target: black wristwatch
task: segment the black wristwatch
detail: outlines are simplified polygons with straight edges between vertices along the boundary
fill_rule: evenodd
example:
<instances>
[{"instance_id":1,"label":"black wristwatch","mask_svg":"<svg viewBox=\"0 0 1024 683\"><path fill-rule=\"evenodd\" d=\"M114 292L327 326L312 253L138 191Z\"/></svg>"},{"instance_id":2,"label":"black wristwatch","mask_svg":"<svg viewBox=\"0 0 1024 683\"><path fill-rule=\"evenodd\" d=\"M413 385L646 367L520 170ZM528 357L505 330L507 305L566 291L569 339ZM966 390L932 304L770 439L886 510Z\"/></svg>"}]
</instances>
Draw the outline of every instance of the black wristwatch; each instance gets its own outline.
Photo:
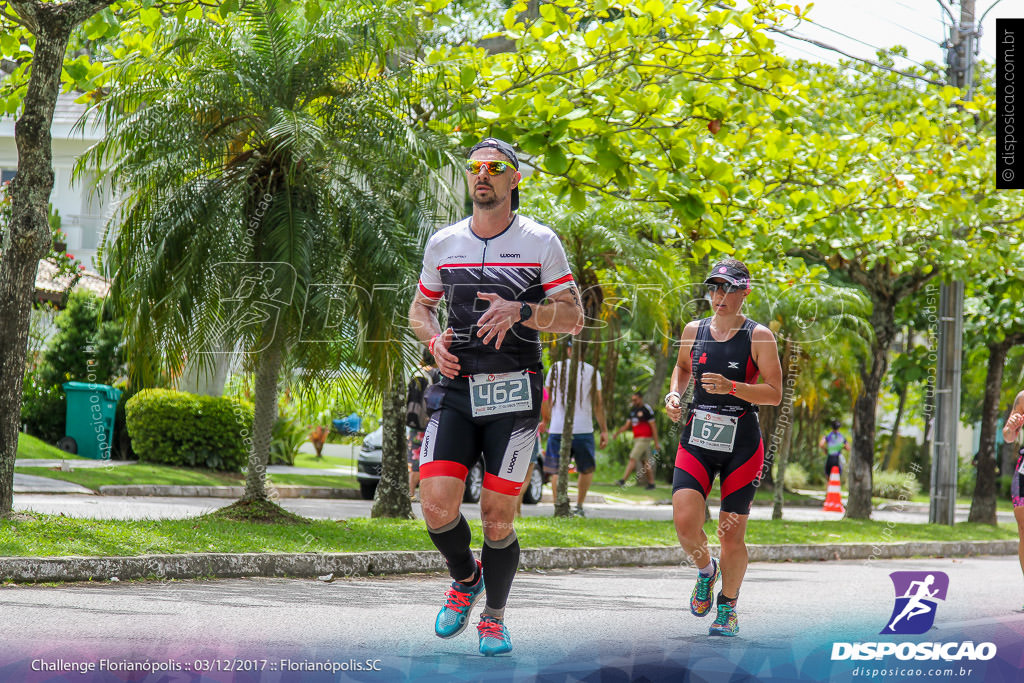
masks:
<instances>
[{"instance_id":1,"label":"black wristwatch","mask_svg":"<svg viewBox=\"0 0 1024 683\"><path fill-rule=\"evenodd\" d=\"M524 322L531 318L533 314L533 310L527 302L522 302L520 309L520 314L521 318L519 322Z\"/></svg>"}]
</instances>

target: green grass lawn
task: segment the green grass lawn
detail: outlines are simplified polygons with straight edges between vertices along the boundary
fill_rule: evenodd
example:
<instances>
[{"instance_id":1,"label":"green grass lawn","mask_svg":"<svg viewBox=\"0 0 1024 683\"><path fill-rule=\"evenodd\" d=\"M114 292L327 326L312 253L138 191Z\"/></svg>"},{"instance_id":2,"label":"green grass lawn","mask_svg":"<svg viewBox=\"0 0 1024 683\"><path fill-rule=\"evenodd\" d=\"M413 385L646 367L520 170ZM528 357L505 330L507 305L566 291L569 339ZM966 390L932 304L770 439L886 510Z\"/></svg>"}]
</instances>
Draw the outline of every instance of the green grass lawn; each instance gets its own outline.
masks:
<instances>
[{"instance_id":1,"label":"green grass lawn","mask_svg":"<svg viewBox=\"0 0 1024 683\"><path fill-rule=\"evenodd\" d=\"M18 440L17 458L22 459L55 459L82 460L87 459L80 456L67 453L33 436L23 433L19 433Z\"/></svg>"},{"instance_id":2,"label":"green grass lawn","mask_svg":"<svg viewBox=\"0 0 1024 683\"><path fill-rule=\"evenodd\" d=\"M50 469L19 467L16 472L52 478L70 482L98 491L100 486L142 484L163 485L229 486L245 484L243 474L219 472L212 470L174 467L151 464L134 464L104 468L82 469L65 472ZM270 474L271 483L284 485L322 486L354 489L359 487L354 476L327 476L292 474Z\"/></svg>"},{"instance_id":3,"label":"green grass lawn","mask_svg":"<svg viewBox=\"0 0 1024 683\"><path fill-rule=\"evenodd\" d=\"M345 466L355 466L355 458L325 455L319 460L314 454L300 453L295 457L294 466L298 467L316 469L330 469Z\"/></svg>"},{"instance_id":4,"label":"green grass lawn","mask_svg":"<svg viewBox=\"0 0 1024 683\"><path fill-rule=\"evenodd\" d=\"M311 521L305 524L266 524L220 520L209 516L183 520L141 521L84 520L36 514L32 520L0 520L0 556L119 555L202 552L349 552L379 550L434 550L421 520L354 519L335 521ZM1015 527L960 524L950 528L938 525L894 524L866 521L845 520L822 522L750 521L747 537L749 543L806 543L1016 539ZM517 532L523 547L642 546L671 546L677 543L671 522L543 517L516 520ZM482 536L479 520L470 522L477 546ZM710 523L706 528L713 541L714 527Z\"/></svg>"}]
</instances>

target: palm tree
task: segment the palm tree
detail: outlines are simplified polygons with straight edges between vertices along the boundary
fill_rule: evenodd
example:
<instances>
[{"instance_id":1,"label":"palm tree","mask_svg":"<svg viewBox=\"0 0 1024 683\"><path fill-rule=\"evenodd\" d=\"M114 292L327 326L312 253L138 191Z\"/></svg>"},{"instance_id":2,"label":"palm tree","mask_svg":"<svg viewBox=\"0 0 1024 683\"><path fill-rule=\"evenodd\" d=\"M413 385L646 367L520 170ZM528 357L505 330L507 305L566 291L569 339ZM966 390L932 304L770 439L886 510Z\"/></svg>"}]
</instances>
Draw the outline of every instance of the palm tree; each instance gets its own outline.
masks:
<instances>
[{"instance_id":1,"label":"palm tree","mask_svg":"<svg viewBox=\"0 0 1024 683\"><path fill-rule=\"evenodd\" d=\"M277 405L280 376L286 360L302 367L311 382L353 358L367 371L369 385L384 395L403 365L399 310L406 303L398 292L410 291L426 226L432 223L441 172L453 163L438 135L411 127L401 108L422 95L415 91L422 73L398 56L417 39L415 21L402 3L341 0L315 19L287 0L248 0L222 23L185 19L155 38L153 55L120 61L111 93L97 105L108 133L79 163L103 170L125 198L104 244L113 298L127 323L126 336L135 358L161 359L134 369L144 377L161 364L175 372L218 349L241 349L255 377L255 417L244 501L266 501L265 471Z\"/></svg>"},{"instance_id":2,"label":"palm tree","mask_svg":"<svg viewBox=\"0 0 1024 683\"><path fill-rule=\"evenodd\" d=\"M573 354L566 377L556 377L554 391L565 394L566 413L564 422L559 465L558 491L553 492L555 499L555 516L568 516L570 512L568 493L568 466L571 450L579 366L586 354L586 342L598 339L603 328L602 318L616 313L606 310L605 301L637 282L667 284L668 276L658 264L660 254L653 244L638 237L658 219L628 202L605 199L578 210L550 198L540 198L531 208L532 212L558 234L580 291L587 325L578 337L577 351ZM655 317L647 310L647 316Z\"/></svg>"}]
</instances>

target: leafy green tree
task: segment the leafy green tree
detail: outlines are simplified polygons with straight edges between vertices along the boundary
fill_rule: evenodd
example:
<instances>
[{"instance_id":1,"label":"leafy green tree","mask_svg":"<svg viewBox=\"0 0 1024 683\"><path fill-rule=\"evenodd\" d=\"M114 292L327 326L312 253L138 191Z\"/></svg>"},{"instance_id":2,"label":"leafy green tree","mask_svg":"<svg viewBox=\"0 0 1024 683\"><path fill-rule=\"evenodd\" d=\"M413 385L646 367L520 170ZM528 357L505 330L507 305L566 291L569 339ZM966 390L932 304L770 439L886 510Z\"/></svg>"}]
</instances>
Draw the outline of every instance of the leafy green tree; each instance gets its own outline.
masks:
<instances>
[{"instance_id":1,"label":"leafy green tree","mask_svg":"<svg viewBox=\"0 0 1024 683\"><path fill-rule=\"evenodd\" d=\"M1011 276L998 276L971 282L972 289L965 303L965 335L988 351L980 415L981 430L976 461L977 474L968 521L997 525L996 506L998 494L996 478L997 461L995 447L1001 400L1004 394L1004 373L1008 352L1014 347L1024 344L1024 314L1019 303L1024 293L1024 280ZM1018 387L1009 387L1012 396L1016 394Z\"/></svg>"},{"instance_id":2,"label":"leafy green tree","mask_svg":"<svg viewBox=\"0 0 1024 683\"><path fill-rule=\"evenodd\" d=\"M871 325L874 332L870 351L861 366L862 391L855 404L848 517L870 516L877 400L898 328L895 321L896 305L939 278L962 276L996 269L1007 250L1007 234L995 227L1013 219L1017 200L998 197L988 187L989 156L977 138L991 135L991 128L978 123L967 105L957 108L959 90L947 87L928 90L897 88L900 76L882 75L848 66L845 72L833 67L805 65L799 67L802 88L798 98L807 107L802 117L787 120L788 130L752 136L751 143L764 161L758 177L749 181L750 209L755 224L766 228L752 238L759 251L770 256L797 255L809 263L828 265L848 283L862 288L872 302ZM784 230L772 230L771 225L785 225Z\"/></svg>"},{"instance_id":3,"label":"leafy green tree","mask_svg":"<svg viewBox=\"0 0 1024 683\"><path fill-rule=\"evenodd\" d=\"M15 128L15 142L18 149L18 172L11 184L10 224L5 228L0 266L0 405L5 406L0 416L0 518L10 513L13 503L13 471L17 448L25 355L37 264L49 251L52 243L48 204L54 181L50 127L60 85L66 49L72 34L83 21L110 4L113 0L71 0L61 3L43 2L39 0L5 0L0 6L0 53L22 52L23 45L27 48L32 60L21 58L15 63L22 76L14 81L27 86L13 109L4 101L6 113L20 112Z\"/></svg>"},{"instance_id":4,"label":"leafy green tree","mask_svg":"<svg viewBox=\"0 0 1024 683\"><path fill-rule=\"evenodd\" d=\"M177 372L191 358L213 349L241 347L255 376L255 421L244 500L266 501L265 474L282 370L287 357L314 382L339 364L356 359L367 369L370 387L388 387L401 381L403 332L396 325L426 225L432 223L440 170L450 163L442 140L425 129L409 127L402 106L421 97L419 72L397 56L416 47L415 15L402 3L339 2L328 9L276 0L253 0L219 23L187 18L165 22L150 54L119 61L109 94L97 106L108 133L81 161L103 171L123 195L117 235L106 247L114 284L110 295L128 323L127 343ZM134 368L143 376L153 368Z\"/></svg>"}]
</instances>

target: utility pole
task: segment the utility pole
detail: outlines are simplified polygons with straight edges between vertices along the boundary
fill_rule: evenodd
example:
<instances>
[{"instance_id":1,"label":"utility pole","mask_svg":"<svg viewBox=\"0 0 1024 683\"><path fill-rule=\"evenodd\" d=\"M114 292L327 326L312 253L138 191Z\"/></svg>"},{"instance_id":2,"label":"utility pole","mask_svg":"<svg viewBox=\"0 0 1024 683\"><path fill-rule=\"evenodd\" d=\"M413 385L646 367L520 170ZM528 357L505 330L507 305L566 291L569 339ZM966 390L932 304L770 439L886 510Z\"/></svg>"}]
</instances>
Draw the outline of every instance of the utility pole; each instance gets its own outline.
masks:
<instances>
[{"instance_id":1,"label":"utility pole","mask_svg":"<svg viewBox=\"0 0 1024 683\"><path fill-rule=\"evenodd\" d=\"M959 423L963 326L964 283L960 280L940 287L936 390L936 405L929 518L930 523L953 525L955 520L958 460L957 445L957 431ZM964 100L972 100L973 94L974 60L978 42L978 32L975 26L975 0L960 0L960 17L958 22L944 2L938 0L953 21L947 43L947 82L964 90Z\"/></svg>"}]
</instances>

